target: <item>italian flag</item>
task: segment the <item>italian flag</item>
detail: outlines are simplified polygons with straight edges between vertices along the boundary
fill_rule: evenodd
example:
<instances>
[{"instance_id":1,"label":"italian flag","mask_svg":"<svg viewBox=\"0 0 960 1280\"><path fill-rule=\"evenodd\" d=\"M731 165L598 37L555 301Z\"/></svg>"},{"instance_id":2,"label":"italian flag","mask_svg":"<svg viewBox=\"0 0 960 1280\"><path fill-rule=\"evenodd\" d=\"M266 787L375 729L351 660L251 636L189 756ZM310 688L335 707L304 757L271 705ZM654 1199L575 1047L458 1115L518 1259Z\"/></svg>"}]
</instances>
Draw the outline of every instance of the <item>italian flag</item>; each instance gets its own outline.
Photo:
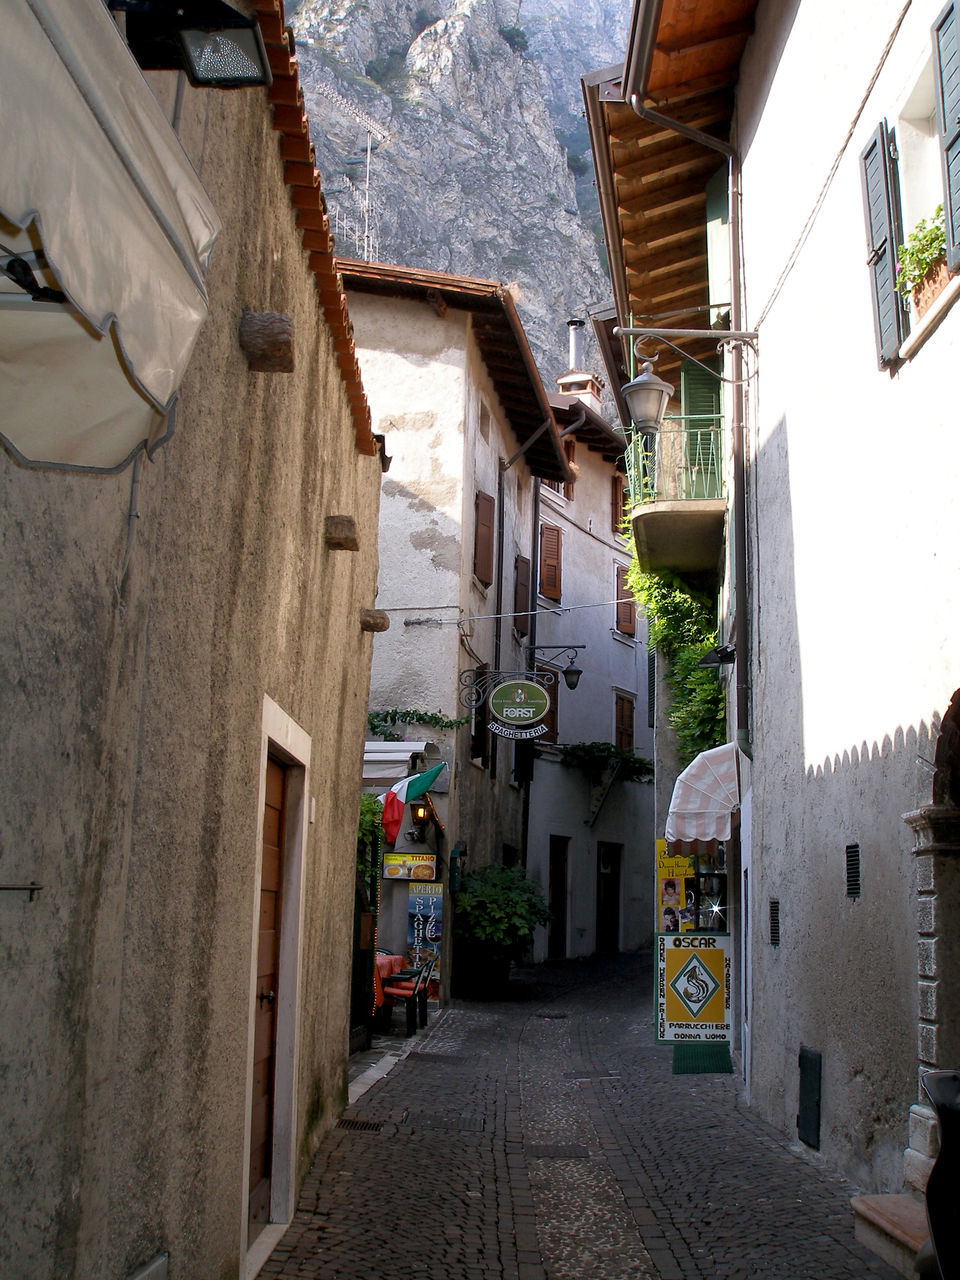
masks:
<instances>
[{"instance_id":1,"label":"italian flag","mask_svg":"<svg viewBox=\"0 0 960 1280\"><path fill-rule=\"evenodd\" d=\"M382 796L378 797L383 806L381 823L386 839L391 844L395 843L402 822L404 809L406 804L424 795L440 774L447 766L445 761L426 771L406 777L396 784Z\"/></svg>"}]
</instances>

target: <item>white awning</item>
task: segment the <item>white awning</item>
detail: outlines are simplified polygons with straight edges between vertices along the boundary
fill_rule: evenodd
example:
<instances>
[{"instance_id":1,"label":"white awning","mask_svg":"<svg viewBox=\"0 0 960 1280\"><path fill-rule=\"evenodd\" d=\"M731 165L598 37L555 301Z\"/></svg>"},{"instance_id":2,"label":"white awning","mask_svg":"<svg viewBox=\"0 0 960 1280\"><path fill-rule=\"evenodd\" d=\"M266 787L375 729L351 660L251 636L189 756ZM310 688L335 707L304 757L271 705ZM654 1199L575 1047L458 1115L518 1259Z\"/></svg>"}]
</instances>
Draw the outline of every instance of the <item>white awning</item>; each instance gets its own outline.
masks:
<instances>
[{"instance_id":1,"label":"white awning","mask_svg":"<svg viewBox=\"0 0 960 1280\"><path fill-rule=\"evenodd\" d=\"M667 841L728 840L731 833L731 815L740 806L739 749L735 743L728 744L700 753L677 778L666 818L665 837Z\"/></svg>"},{"instance_id":2,"label":"white awning","mask_svg":"<svg viewBox=\"0 0 960 1280\"><path fill-rule=\"evenodd\" d=\"M362 775L363 785L378 784L390 785L409 775L413 767L413 757L426 753L428 746L434 745L424 741L411 741L391 742L367 741L364 745L363 770Z\"/></svg>"},{"instance_id":3,"label":"white awning","mask_svg":"<svg viewBox=\"0 0 960 1280\"><path fill-rule=\"evenodd\" d=\"M0 187L0 267L22 256L37 282L66 294L67 303L37 301L5 275L0 275L0 431L23 461L108 470L122 466L140 445L159 442L208 306L202 274L221 223L186 155L101 0L0 0L0 107L4 132Z\"/></svg>"}]
</instances>

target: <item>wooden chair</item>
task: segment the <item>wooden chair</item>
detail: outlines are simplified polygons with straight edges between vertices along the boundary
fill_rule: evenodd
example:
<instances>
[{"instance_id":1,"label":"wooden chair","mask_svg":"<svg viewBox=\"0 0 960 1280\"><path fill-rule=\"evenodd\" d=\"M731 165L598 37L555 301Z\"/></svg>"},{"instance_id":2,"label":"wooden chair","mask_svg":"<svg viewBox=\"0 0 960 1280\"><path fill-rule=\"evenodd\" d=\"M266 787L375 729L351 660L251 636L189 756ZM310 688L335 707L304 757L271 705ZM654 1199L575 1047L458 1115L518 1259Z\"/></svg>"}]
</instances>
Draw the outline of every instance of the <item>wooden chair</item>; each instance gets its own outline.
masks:
<instances>
[{"instance_id":1,"label":"wooden chair","mask_svg":"<svg viewBox=\"0 0 960 1280\"><path fill-rule=\"evenodd\" d=\"M428 986L436 961L436 956L432 955L419 968L402 970L392 976L383 983L383 995L395 1001L403 1001L406 1009L406 1036L411 1036L416 1033L418 1022L421 1028L426 1028L428 1019L427 1000Z\"/></svg>"}]
</instances>

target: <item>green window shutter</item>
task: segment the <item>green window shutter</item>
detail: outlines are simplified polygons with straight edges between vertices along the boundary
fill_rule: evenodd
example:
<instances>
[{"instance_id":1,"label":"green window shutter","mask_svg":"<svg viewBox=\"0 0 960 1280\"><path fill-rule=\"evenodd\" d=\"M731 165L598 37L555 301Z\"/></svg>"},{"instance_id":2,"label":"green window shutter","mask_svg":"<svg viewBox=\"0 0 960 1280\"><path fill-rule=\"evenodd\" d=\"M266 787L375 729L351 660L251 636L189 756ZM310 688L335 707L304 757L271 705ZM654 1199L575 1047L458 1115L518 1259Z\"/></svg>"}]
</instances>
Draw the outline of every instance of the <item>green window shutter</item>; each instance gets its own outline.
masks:
<instances>
[{"instance_id":1,"label":"green window shutter","mask_svg":"<svg viewBox=\"0 0 960 1280\"><path fill-rule=\"evenodd\" d=\"M719 378L698 364L686 361L682 365L680 378L681 414L684 420L684 469L685 475L684 498L716 498L721 496L720 385Z\"/></svg>"},{"instance_id":2,"label":"green window shutter","mask_svg":"<svg viewBox=\"0 0 960 1280\"><path fill-rule=\"evenodd\" d=\"M960 266L960 33L957 26L956 5L950 2L940 14L932 30L936 87L938 130L939 129L944 180L947 263L952 272Z\"/></svg>"},{"instance_id":3,"label":"green window shutter","mask_svg":"<svg viewBox=\"0 0 960 1280\"><path fill-rule=\"evenodd\" d=\"M895 289L896 273L896 249L902 241L897 174L893 153L893 138L883 121L860 156L867 241L868 259L879 367L884 368L896 358L907 329L905 304Z\"/></svg>"}]
</instances>

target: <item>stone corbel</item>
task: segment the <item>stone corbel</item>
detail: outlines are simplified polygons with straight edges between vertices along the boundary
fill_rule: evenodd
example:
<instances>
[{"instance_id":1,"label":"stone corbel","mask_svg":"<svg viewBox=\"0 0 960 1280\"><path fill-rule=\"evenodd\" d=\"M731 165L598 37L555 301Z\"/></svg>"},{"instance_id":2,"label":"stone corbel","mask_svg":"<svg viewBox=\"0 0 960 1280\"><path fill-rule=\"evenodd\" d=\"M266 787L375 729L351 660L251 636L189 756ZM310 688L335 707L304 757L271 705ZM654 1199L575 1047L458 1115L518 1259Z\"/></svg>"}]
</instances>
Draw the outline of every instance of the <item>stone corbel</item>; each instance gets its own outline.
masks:
<instances>
[{"instance_id":1,"label":"stone corbel","mask_svg":"<svg viewBox=\"0 0 960 1280\"><path fill-rule=\"evenodd\" d=\"M294 371L293 322L289 315L270 312L262 313L250 311L245 307L239 329L239 344L246 357L250 371L273 373L289 373Z\"/></svg>"},{"instance_id":2,"label":"stone corbel","mask_svg":"<svg viewBox=\"0 0 960 1280\"><path fill-rule=\"evenodd\" d=\"M346 515L331 515L326 517L325 524L325 543L329 550L359 551L359 542L356 522L354 518Z\"/></svg>"},{"instance_id":3,"label":"stone corbel","mask_svg":"<svg viewBox=\"0 0 960 1280\"><path fill-rule=\"evenodd\" d=\"M384 632L388 629L390 624L388 615L383 610L363 609L360 612L360 627L362 631L376 633Z\"/></svg>"}]
</instances>

